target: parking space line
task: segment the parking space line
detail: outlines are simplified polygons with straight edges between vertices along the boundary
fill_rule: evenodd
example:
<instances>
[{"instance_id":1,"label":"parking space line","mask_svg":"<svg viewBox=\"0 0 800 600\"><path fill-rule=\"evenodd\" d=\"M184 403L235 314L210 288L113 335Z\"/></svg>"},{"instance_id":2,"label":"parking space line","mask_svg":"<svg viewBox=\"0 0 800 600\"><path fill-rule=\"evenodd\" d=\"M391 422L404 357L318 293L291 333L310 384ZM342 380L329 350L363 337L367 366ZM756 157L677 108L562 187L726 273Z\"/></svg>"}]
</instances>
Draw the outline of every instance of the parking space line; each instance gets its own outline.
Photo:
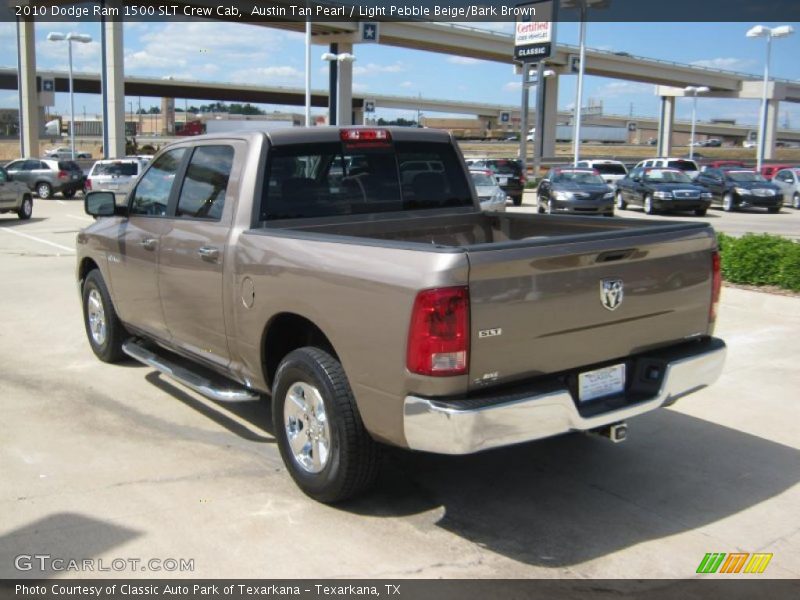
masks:
<instances>
[{"instance_id":1,"label":"parking space line","mask_svg":"<svg viewBox=\"0 0 800 600\"><path fill-rule=\"evenodd\" d=\"M5 228L0 228L0 231L10 234L16 235L22 237L45 244L52 246L57 248L71 253L75 253L75 249L65 246L40 238L17 231Z\"/></svg>"}]
</instances>

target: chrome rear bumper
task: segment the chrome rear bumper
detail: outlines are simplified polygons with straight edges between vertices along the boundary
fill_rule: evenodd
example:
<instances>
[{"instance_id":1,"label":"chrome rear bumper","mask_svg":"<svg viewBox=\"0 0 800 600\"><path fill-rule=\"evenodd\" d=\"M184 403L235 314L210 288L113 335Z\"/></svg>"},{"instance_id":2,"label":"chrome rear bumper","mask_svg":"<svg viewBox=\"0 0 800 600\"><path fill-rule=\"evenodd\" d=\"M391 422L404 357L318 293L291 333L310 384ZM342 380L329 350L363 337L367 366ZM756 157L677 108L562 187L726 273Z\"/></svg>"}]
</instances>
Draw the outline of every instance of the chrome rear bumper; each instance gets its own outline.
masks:
<instances>
[{"instance_id":1,"label":"chrome rear bumper","mask_svg":"<svg viewBox=\"0 0 800 600\"><path fill-rule=\"evenodd\" d=\"M546 438L574 431L585 431L619 422L673 403L679 398L708 386L718 379L722 371L727 349L721 340L713 340L714 343L697 353L671 360L666 365L660 390L654 397L618 409L587 416L581 415L568 389L562 388L528 396L508 402L489 403L477 408L453 407L456 403L407 395L404 404L404 425L407 444L412 449L443 454L468 454L497 447Z\"/></svg>"}]
</instances>

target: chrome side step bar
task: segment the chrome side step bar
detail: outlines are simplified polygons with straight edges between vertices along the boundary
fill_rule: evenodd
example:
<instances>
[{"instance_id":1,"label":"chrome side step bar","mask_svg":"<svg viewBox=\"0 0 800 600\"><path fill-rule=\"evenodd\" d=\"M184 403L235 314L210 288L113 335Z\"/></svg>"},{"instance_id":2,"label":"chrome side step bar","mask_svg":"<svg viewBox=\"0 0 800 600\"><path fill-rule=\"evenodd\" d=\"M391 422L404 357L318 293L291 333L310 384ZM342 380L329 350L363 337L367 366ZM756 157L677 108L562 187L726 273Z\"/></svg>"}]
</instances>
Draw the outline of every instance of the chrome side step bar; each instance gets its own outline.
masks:
<instances>
[{"instance_id":1,"label":"chrome side step bar","mask_svg":"<svg viewBox=\"0 0 800 600\"><path fill-rule=\"evenodd\" d=\"M225 402L238 401L249 401L261 399L259 394L253 391L239 386L234 382L218 377L216 381L155 353L143 345L139 340L132 338L123 343L122 349L126 354L134 359L159 371L168 377L213 400Z\"/></svg>"}]
</instances>

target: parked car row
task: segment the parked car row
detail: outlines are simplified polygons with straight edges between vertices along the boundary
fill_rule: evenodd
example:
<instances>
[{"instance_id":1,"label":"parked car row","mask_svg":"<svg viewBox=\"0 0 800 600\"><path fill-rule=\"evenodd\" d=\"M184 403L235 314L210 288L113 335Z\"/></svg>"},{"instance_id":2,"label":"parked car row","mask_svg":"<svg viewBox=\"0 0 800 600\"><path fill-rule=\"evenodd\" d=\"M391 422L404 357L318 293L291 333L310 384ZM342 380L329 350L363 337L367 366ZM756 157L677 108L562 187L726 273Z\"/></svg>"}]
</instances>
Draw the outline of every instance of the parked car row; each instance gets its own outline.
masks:
<instances>
[{"instance_id":1,"label":"parked car row","mask_svg":"<svg viewBox=\"0 0 800 600\"><path fill-rule=\"evenodd\" d=\"M108 190L120 194L126 194L151 156L136 156L119 159L106 159L95 161L87 175L77 162L70 160L60 160L48 158L23 158L12 161L5 166L7 180L24 184L28 190L35 193L40 199L48 199L59 193L66 199L74 197L77 192L89 190Z\"/></svg>"}]
</instances>

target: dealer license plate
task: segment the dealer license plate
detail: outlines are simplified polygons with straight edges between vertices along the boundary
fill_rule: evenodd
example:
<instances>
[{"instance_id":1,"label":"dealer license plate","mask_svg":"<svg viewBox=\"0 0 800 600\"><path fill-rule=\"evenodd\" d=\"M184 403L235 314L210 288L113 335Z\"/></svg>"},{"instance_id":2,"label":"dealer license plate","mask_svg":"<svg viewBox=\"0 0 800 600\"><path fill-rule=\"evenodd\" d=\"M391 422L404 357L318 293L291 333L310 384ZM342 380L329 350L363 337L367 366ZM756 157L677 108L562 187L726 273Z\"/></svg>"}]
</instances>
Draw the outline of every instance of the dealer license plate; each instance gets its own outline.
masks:
<instances>
[{"instance_id":1,"label":"dealer license plate","mask_svg":"<svg viewBox=\"0 0 800 600\"><path fill-rule=\"evenodd\" d=\"M620 393L624 390L625 384L625 364L620 364L584 373L579 374L578 381L578 392L580 401L584 402L603 397Z\"/></svg>"}]
</instances>

